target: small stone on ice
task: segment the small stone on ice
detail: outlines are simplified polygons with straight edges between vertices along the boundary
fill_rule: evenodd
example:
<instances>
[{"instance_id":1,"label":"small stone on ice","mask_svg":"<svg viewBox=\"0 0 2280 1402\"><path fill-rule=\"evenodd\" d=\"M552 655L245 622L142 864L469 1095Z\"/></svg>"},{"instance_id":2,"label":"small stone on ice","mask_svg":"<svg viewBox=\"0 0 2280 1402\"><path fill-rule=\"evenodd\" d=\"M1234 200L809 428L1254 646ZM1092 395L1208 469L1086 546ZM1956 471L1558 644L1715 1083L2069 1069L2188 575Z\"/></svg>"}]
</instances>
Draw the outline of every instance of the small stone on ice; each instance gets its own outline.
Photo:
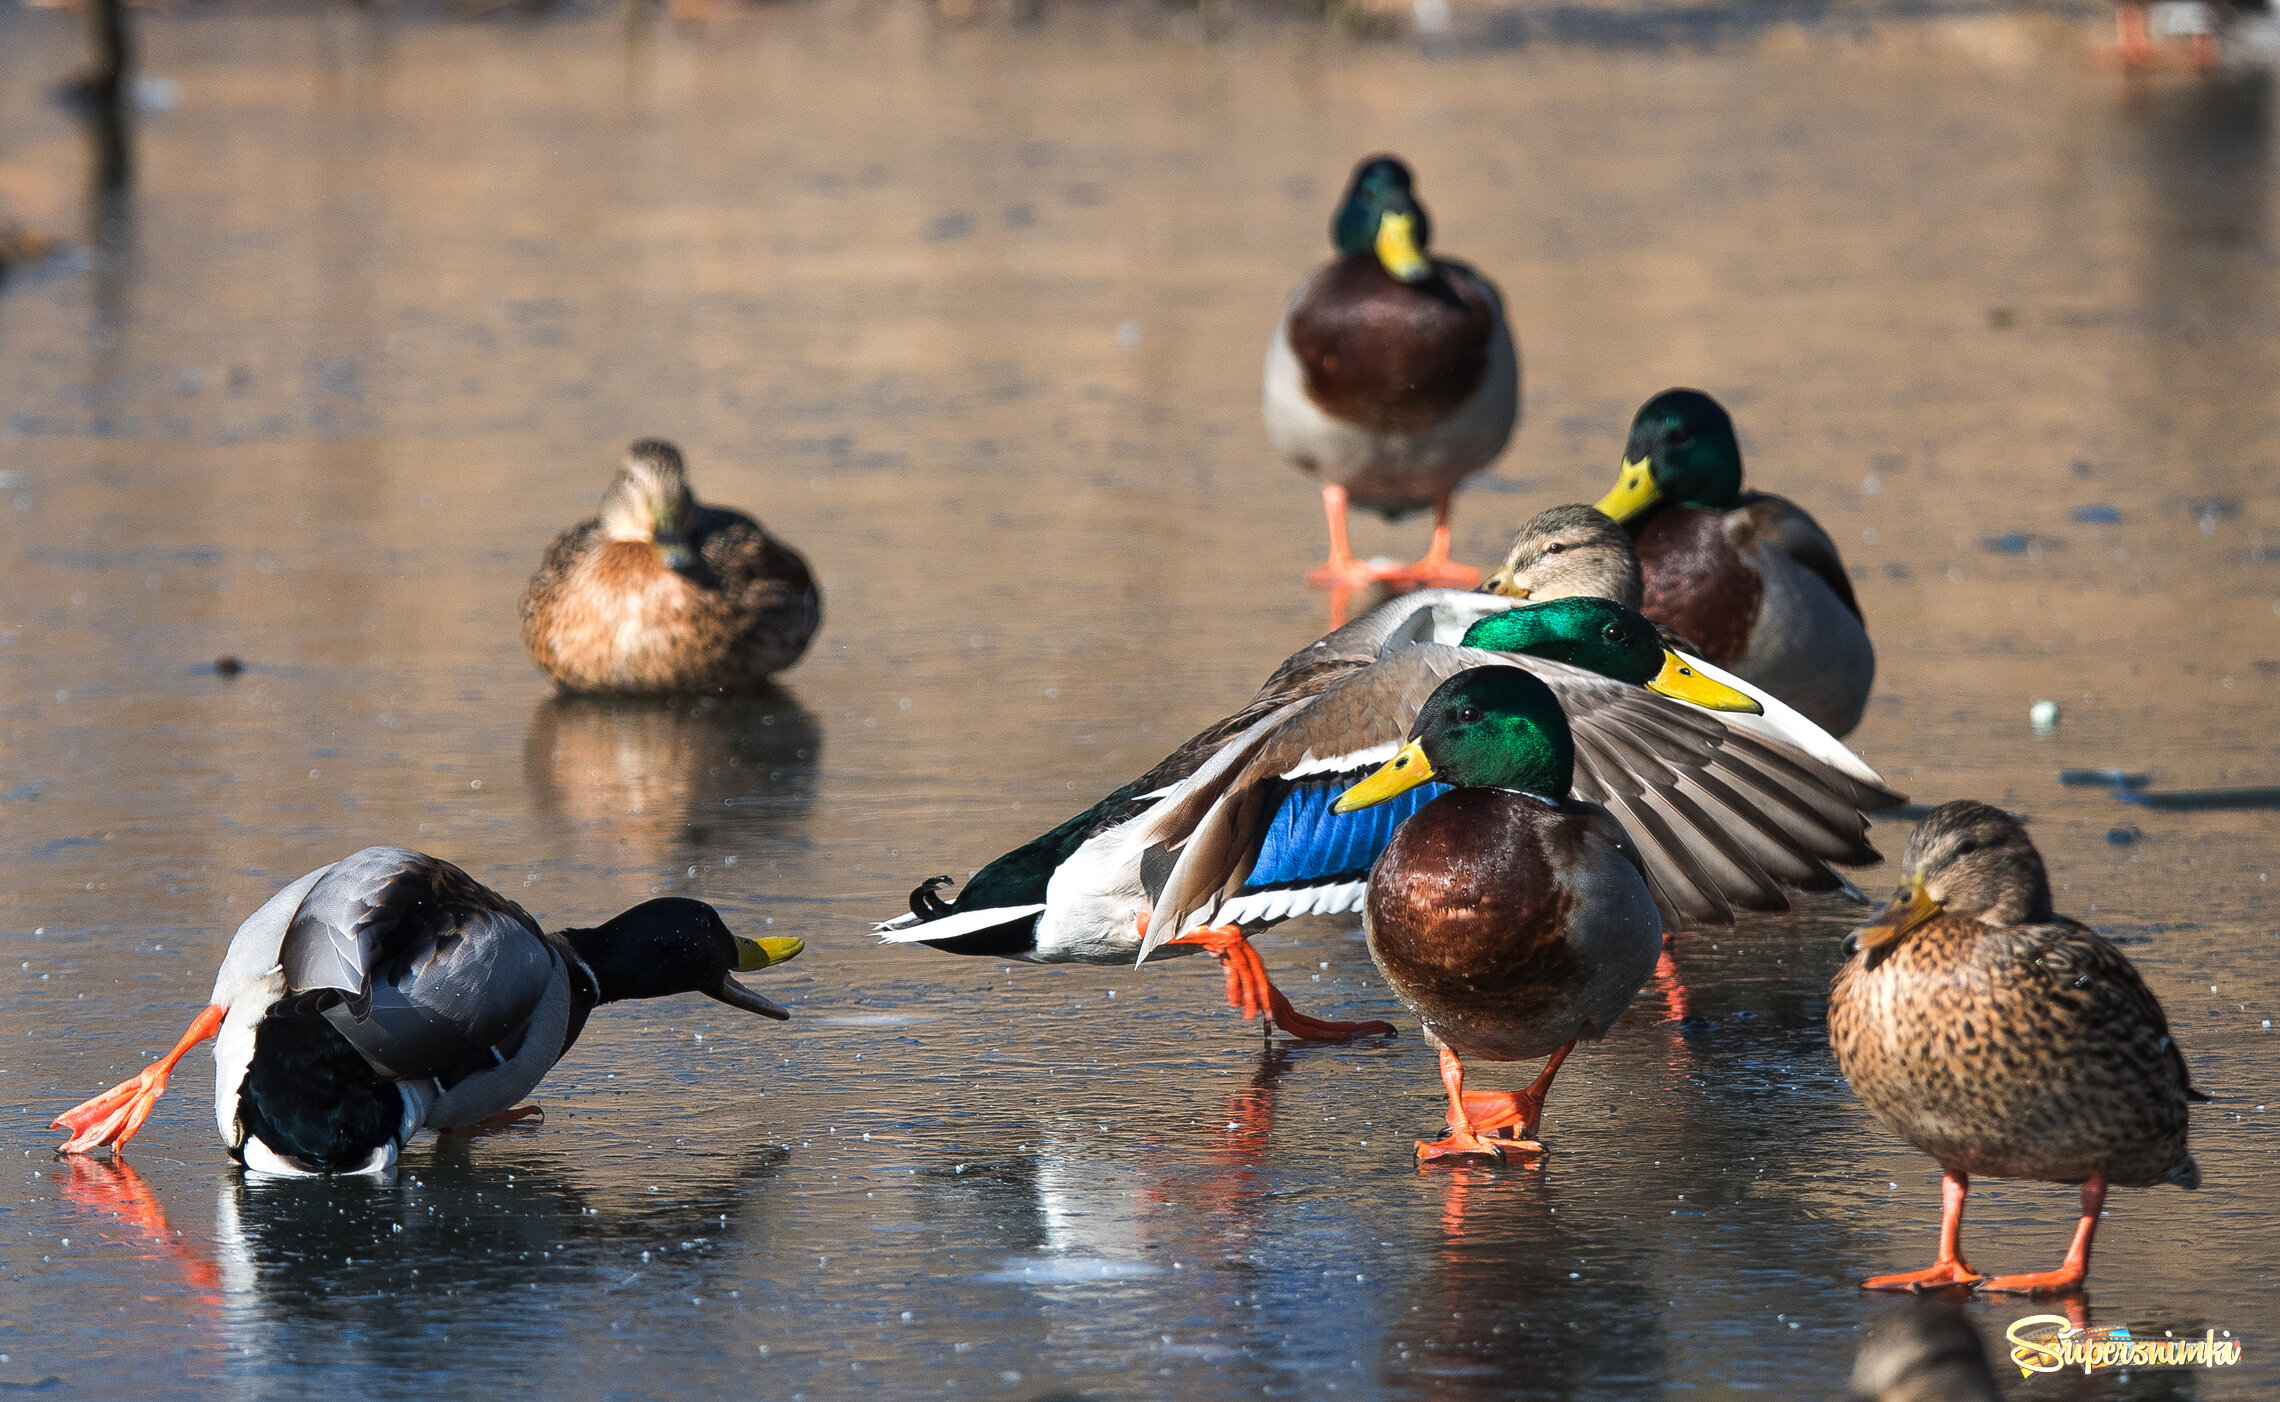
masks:
<instances>
[{"instance_id":1,"label":"small stone on ice","mask_svg":"<svg viewBox=\"0 0 2280 1402\"><path fill-rule=\"evenodd\" d=\"M2056 702L2046 699L2038 699L2030 707L2029 715L2030 723L2037 732L2048 732L2056 729L2061 712Z\"/></svg>"}]
</instances>

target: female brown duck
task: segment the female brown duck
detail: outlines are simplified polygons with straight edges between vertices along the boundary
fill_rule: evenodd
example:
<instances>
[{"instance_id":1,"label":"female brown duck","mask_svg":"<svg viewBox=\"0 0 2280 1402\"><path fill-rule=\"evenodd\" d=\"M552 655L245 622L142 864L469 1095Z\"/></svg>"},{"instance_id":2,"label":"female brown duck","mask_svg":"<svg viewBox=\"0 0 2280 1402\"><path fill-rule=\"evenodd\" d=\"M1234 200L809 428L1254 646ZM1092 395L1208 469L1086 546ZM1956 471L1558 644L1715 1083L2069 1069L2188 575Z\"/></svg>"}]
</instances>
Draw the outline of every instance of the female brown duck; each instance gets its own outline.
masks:
<instances>
[{"instance_id":1,"label":"female brown duck","mask_svg":"<svg viewBox=\"0 0 2280 1402\"><path fill-rule=\"evenodd\" d=\"M522 599L522 633L532 658L567 691L657 695L754 689L801 657L820 620L820 598L804 559L743 512L698 504L689 486L681 454L671 443L649 438L633 443L596 516L557 537Z\"/></svg>"},{"instance_id":2,"label":"female brown duck","mask_svg":"<svg viewBox=\"0 0 2280 1402\"><path fill-rule=\"evenodd\" d=\"M1872 1278L1864 1288L1907 1291L1973 1285L1995 1292L2039 1294L2078 1290L2087 1276L2094 1233L2109 1185L2198 1187L2199 1171L2187 1148L2188 1104L2199 1099L2158 1002L2126 958L2096 932L2053 912L2045 868L2018 821L1986 804L1960 800L1933 810L1913 835L1904 858L1905 885L1876 921L1847 939L1848 958L1831 985L1828 1032L1838 1063L1862 1101L1888 1127L1942 1165L1944 1210L1938 1260L1926 1270ZM2082 1216L2065 1262L2052 1272L1983 1278L1961 1254L1960 1222L1970 1174L2081 1184Z\"/></svg>"}]
</instances>

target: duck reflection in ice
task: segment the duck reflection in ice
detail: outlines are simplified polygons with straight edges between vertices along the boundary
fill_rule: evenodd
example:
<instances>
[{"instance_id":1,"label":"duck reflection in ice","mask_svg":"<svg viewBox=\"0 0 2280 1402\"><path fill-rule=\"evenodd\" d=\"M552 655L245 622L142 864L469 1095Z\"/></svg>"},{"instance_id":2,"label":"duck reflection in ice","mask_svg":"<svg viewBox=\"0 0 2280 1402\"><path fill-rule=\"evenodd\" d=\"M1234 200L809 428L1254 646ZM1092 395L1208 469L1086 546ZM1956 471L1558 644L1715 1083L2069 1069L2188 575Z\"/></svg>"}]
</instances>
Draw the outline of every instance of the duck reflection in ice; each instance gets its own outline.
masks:
<instances>
[{"instance_id":1,"label":"duck reflection in ice","mask_svg":"<svg viewBox=\"0 0 2280 1402\"><path fill-rule=\"evenodd\" d=\"M525 775L535 808L567 855L598 866L652 871L802 833L812 805L823 737L815 716L788 692L770 687L754 695L639 699L557 696L542 702L532 716L524 751Z\"/></svg>"},{"instance_id":2,"label":"duck reflection in ice","mask_svg":"<svg viewBox=\"0 0 2280 1402\"><path fill-rule=\"evenodd\" d=\"M1184 1132L1178 1145L1124 1154L1099 1136L1085 1114L1053 1115L1028 1132L1033 1156L961 1166L923 1180L946 1219L986 1224L996 1260L985 1279L1038 1286L1047 1300L1093 1300L1100 1285L1169 1273L1173 1261L1214 1261L1245 1255L1260 1226L1257 1208L1274 1186L1276 1172L1266 1154L1274 1123L1278 1083L1301 1059L1290 1048L1271 1045L1261 1048L1257 1068L1207 1114L1179 1113Z\"/></svg>"},{"instance_id":3,"label":"duck reflection in ice","mask_svg":"<svg viewBox=\"0 0 2280 1402\"><path fill-rule=\"evenodd\" d=\"M509 1157L495 1140L473 1154L462 1136L438 1138L430 1154L410 1156L386 1179L263 1179L234 1175L218 1191L215 1248L225 1292L229 1352L253 1360L326 1359L332 1367L386 1374L428 1371L439 1359L428 1350L446 1347L456 1378L496 1367L503 1377L544 1377L553 1372L532 1351L579 1347L557 1311L592 1313L601 1294L634 1284L650 1300L719 1293L720 1245L767 1231L779 1198L765 1187L790 1156L776 1148L732 1158L678 1157L670 1197L647 1195L648 1180L604 1181L610 1159L589 1156L573 1168L526 1143L524 1158Z\"/></svg>"}]
</instances>

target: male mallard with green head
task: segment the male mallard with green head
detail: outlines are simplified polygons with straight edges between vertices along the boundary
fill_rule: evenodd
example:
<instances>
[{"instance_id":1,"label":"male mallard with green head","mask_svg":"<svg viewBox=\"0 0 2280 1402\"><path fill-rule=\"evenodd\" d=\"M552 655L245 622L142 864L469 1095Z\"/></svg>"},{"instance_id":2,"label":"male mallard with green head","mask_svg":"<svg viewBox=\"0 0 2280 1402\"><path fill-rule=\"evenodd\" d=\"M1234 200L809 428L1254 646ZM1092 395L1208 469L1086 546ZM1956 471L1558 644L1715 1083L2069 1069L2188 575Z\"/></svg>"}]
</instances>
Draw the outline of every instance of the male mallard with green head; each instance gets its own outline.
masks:
<instances>
[{"instance_id":1,"label":"male mallard with green head","mask_svg":"<svg viewBox=\"0 0 2280 1402\"><path fill-rule=\"evenodd\" d=\"M1399 754L1340 798L1335 809L1345 813L1387 801L1430 781L1454 786L1404 821L1371 871L1364 915L1369 952L1394 993L1419 1015L1438 1056L1448 1100L1448 1135L1417 1147L1420 1158L1476 1154L1501 1159L1508 1150L1541 1148L1533 1139L1552 1078L1578 1041L1602 1038L1656 967L1663 928L1639 856L1608 812L1569 795L1576 757L1565 714L1549 686L1518 667L1487 667L1453 676L1433 692ZM1514 1061L1550 1057L1534 1085L1519 1093L1466 1092L1463 1058Z\"/></svg>"},{"instance_id":2,"label":"male mallard with green head","mask_svg":"<svg viewBox=\"0 0 2280 1402\"><path fill-rule=\"evenodd\" d=\"M1262 407L1270 440L1288 462L1321 478L1330 536L1329 561L1308 577L1319 587L1348 587L1380 580L1413 585L1470 586L1479 573L1449 560L1451 497L1462 479L1488 466L1503 449L1518 419L1519 361L1497 288L1466 264L1429 255L1430 220L1413 193L1411 171L1397 159L1381 155L1360 164L1332 222L1332 241L1339 255L1294 290L1268 349ZM1355 559L1347 542L1346 513L1351 503L1394 518L1430 504L1436 516L1426 556L1410 567L1378 569Z\"/></svg>"},{"instance_id":3,"label":"male mallard with green head","mask_svg":"<svg viewBox=\"0 0 2280 1402\"><path fill-rule=\"evenodd\" d=\"M820 620L820 597L804 559L745 513L699 504L689 486L681 453L671 443L646 438L632 444L596 515L557 536L524 594L521 607L523 638L535 662L567 691L658 695L755 689L800 658Z\"/></svg>"},{"instance_id":4,"label":"male mallard with green head","mask_svg":"<svg viewBox=\"0 0 2280 1402\"><path fill-rule=\"evenodd\" d=\"M1779 696L1832 734L1844 736L1858 725L1874 679L1875 657L1844 564L1829 537L1807 513L1781 497L1743 490L1743 460L1729 415L1712 397L1691 389L1671 389L1651 399L1635 414L1617 483L1596 506L1630 532L1644 577L1644 613L1700 645L1704 657Z\"/></svg>"},{"instance_id":5,"label":"male mallard with green head","mask_svg":"<svg viewBox=\"0 0 2280 1402\"><path fill-rule=\"evenodd\" d=\"M1911 838L1903 863L1905 882L1887 910L1845 942L1848 956L1831 985L1828 1034L1838 1062L1860 1099L1888 1128L1942 1164L1944 1209L1938 1260L1927 1270L1870 1279L1864 1288L1909 1291L1969 1285L2004 1293L2043 1294L2079 1289L2087 1275L2094 1234L2109 1185L2198 1187L2200 1173L2187 1147L2189 1104L2200 1099L2154 995L2121 951L2086 927L2053 912L2044 863L2018 820L1986 804L1959 800L1932 810ZM1982 1278L1960 1253L1960 1221L1971 1174L2080 1184L2082 1215L2064 1264L2052 1272Z\"/></svg>"}]
</instances>

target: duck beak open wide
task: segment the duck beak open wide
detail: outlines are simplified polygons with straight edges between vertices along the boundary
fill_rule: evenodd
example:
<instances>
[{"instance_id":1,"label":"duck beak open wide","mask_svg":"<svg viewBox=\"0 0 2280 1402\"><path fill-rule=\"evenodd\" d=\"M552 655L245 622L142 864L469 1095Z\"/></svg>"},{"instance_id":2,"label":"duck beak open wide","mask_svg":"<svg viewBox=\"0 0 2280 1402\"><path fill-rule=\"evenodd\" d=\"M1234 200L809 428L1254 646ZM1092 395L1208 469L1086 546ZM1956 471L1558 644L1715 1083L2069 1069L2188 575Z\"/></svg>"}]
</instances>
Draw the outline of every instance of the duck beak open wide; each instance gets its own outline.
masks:
<instances>
[{"instance_id":1,"label":"duck beak open wide","mask_svg":"<svg viewBox=\"0 0 2280 1402\"><path fill-rule=\"evenodd\" d=\"M1873 957L1895 945L1914 930L1941 913L1940 904L1929 897L1921 874L1913 875L1883 911L1857 934L1859 947Z\"/></svg>"},{"instance_id":2,"label":"duck beak open wide","mask_svg":"<svg viewBox=\"0 0 2280 1402\"><path fill-rule=\"evenodd\" d=\"M805 942L796 938L773 938L754 940L732 935L738 956L735 972L754 972L787 962L803 951ZM725 972L718 987L709 991L708 996L734 1007L778 1020L789 1020L791 1014L788 1010L741 984Z\"/></svg>"},{"instance_id":3,"label":"duck beak open wide","mask_svg":"<svg viewBox=\"0 0 2280 1402\"><path fill-rule=\"evenodd\" d=\"M1410 741L1392 760L1344 792L1332 806L1333 813L1346 814L1387 801L1432 780L1434 776L1432 766L1419 741Z\"/></svg>"},{"instance_id":4,"label":"duck beak open wide","mask_svg":"<svg viewBox=\"0 0 2280 1402\"><path fill-rule=\"evenodd\" d=\"M1712 711L1763 714L1763 707L1757 700L1736 689L1702 674L1676 652L1665 649L1662 667L1658 675L1645 684L1648 689L1662 695Z\"/></svg>"},{"instance_id":5,"label":"duck beak open wide","mask_svg":"<svg viewBox=\"0 0 2280 1402\"><path fill-rule=\"evenodd\" d=\"M1621 524L1645 512L1660 500L1660 491L1653 479L1650 460L1623 461L1616 485L1595 504L1596 509Z\"/></svg>"}]
</instances>

